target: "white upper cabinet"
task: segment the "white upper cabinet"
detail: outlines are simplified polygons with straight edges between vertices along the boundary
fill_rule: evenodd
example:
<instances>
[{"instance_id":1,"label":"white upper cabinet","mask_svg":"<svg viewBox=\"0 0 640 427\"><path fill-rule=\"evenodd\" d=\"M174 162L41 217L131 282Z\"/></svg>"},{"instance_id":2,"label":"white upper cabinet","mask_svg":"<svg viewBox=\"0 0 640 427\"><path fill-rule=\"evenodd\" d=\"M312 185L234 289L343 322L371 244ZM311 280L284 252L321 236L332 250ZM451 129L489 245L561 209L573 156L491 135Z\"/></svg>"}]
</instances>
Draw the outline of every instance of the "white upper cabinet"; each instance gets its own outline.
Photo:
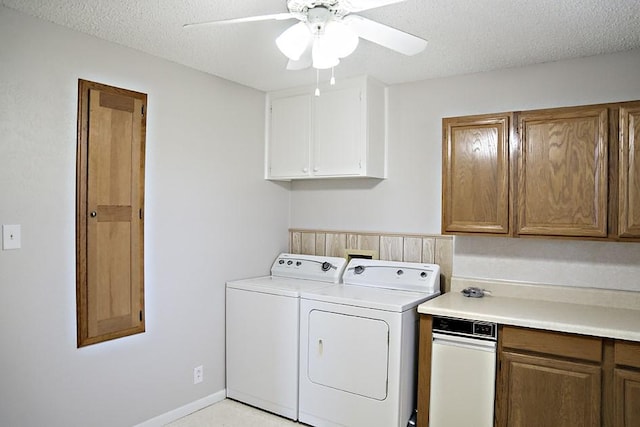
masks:
<instances>
[{"instance_id":1,"label":"white upper cabinet","mask_svg":"<svg viewBox=\"0 0 640 427\"><path fill-rule=\"evenodd\" d=\"M320 96L314 96L315 87L305 87L269 93L267 97L266 164L266 179L279 180L348 177L365 177L386 178L386 87L368 77L363 77L343 80L334 86L321 87Z\"/></svg>"}]
</instances>

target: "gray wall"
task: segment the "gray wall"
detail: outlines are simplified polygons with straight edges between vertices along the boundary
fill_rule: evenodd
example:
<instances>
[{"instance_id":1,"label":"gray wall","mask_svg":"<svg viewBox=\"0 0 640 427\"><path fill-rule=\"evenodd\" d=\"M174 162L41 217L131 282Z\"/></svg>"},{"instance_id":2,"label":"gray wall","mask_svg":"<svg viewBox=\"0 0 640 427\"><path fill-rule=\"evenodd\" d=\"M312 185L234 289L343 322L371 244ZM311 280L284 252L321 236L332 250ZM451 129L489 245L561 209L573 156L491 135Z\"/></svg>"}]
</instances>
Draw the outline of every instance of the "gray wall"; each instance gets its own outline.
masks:
<instances>
[{"instance_id":1,"label":"gray wall","mask_svg":"<svg viewBox=\"0 0 640 427\"><path fill-rule=\"evenodd\" d=\"M264 94L187 68L22 15L0 6L0 112L0 224L22 224L22 250L0 252L0 426L131 426L224 391L224 281L266 273L276 253L287 248L287 227L320 229L437 234L440 228L441 118L447 116L624 100L640 99L640 51L395 86L390 88L389 143L389 180L311 181L288 184L263 181ZM146 185L146 333L77 350L75 327L75 172L77 78L83 78L148 93ZM466 237L455 239L454 273L458 275L640 290L640 244L557 241ZM192 368L204 364L205 383L192 385ZM250 256L256 263L244 264L244 256Z\"/></svg>"},{"instance_id":2,"label":"gray wall","mask_svg":"<svg viewBox=\"0 0 640 427\"><path fill-rule=\"evenodd\" d=\"M564 61L478 74L430 80L390 87L389 101L388 180L369 180L303 181L292 184L291 205L291 225L295 228L435 234L440 232L441 192L441 121L443 117L640 99L640 49L630 52ZM456 237L454 244L453 274L460 276L512 280L581 286L636 290L640 291L640 244L513 239L478 237Z\"/></svg>"},{"instance_id":3,"label":"gray wall","mask_svg":"<svg viewBox=\"0 0 640 427\"><path fill-rule=\"evenodd\" d=\"M0 6L0 132L0 224L22 224L22 250L0 251L0 425L10 427L130 426L220 392L224 395L224 284L228 279L265 274L277 253L287 249L289 185L277 185L263 180L264 93L19 14ZM145 248L146 284L146 333L80 349L76 349L75 284L75 191L77 84L78 77L148 93ZM204 365L204 383L193 385L193 366ZM246 255L258 262L247 265L243 260Z\"/></svg>"}]
</instances>

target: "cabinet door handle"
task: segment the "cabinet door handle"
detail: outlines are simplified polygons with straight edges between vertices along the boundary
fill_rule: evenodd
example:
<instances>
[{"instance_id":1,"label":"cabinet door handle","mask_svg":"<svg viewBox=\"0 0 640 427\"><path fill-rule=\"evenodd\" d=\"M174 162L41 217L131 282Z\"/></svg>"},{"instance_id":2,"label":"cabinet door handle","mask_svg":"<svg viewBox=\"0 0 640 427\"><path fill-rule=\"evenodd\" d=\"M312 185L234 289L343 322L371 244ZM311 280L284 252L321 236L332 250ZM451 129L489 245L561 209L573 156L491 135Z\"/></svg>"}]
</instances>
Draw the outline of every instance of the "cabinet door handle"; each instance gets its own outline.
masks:
<instances>
[{"instance_id":1,"label":"cabinet door handle","mask_svg":"<svg viewBox=\"0 0 640 427\"><path fill-rule=\"evenodd\" d=\"M301 170L305 173L309 172L308 171L308 167L307 169L306 167Z\"/></svg>"},{"instance_id":2,"label":"cabinet door handle","mask_svg":"<svg viewBox=\"0 0 640 427\"><path fill-rule=\"evenodd\" d=\"M318 172L319 170L319 168L315 167L313 169L314 172Z\"/></svg>"},{"instance_id":3,"label":"cabinet door handle","mask_svg":"<svg viewBox=\"0 0 640 427\"><path fill-rule=\"evenodd\" d=\"M97 212L96 211L92 211L90 214L91 217L95 217L97 216Z\"/></svg>"}]
</instances>

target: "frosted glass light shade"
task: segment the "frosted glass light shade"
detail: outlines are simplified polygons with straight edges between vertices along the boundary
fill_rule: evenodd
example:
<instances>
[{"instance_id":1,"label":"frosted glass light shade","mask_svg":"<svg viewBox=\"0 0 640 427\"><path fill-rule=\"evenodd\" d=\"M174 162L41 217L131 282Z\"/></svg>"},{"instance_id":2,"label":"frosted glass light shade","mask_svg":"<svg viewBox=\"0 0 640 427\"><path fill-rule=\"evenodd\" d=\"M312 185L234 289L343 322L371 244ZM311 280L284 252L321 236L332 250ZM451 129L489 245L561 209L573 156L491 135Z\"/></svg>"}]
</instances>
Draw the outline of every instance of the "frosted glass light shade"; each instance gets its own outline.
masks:
<instances>
[{"instance_id":1,"label":"frosted glass light shade","mask_svg":"<svg viewBox=\"0 0 640 427\"><path fill-rule=\"evenodd\" d=\"M343 58L348 56L355 51L359 42L359 38L351 28L343 23L338 21L331 21L326 24L324 34L322 37L323 41L336 57Z\"/></svg>"},{"instance_id":2,"label":"frosted glass light shade","mask_svg":"<svg viewBox=\"0 0 640 427\"><path fill-rule=\"evenodd\" d=\"M317 69L326 69L334 67L338 65L339 59L334 50L330 44L326 42L325 38L321 36L314 39L312 51L312 55L313 67Z\"/></svg>"},{"instance_id":3,"label":"frosted glass light shade","mask_svg":"<svg viewBox=\"0 0 640 427\"><path fill-rule=\"evenodd\" d=\"M312 35L307 25L302 22L300 22L286 29L276 40L276 44L281 52L290 59L295 61L299 60L301 55L305 51L311 40Z\"/></svg>"}]
</instances>

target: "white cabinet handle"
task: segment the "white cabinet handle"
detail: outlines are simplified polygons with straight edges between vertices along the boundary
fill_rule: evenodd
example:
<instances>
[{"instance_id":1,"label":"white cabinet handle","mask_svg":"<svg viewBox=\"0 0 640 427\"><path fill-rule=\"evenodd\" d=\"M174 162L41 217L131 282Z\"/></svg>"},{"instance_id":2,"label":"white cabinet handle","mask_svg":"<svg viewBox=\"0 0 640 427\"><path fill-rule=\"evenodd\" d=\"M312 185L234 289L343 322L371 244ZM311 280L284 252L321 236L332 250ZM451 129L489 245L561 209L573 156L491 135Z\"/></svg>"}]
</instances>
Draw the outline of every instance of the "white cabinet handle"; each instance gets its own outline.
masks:
<instances>
[{"instance_id":1,"label":"white cabinet handle","mask_svg":"<svg viewBox=\"0 0 640 427\"><path fill-rule=\"evenodd\" d=\"M301 170L305 173L309 172L308 171L308 167L307 169L306 167Z\"/></svg>"},{"instance_id":2,"label":"white cabinet handle","mask_svg":"<svg viewBox=\"0 0 640 427\"><path fill-rule=\"evenodd\" d=\"M314 172L318 172L319 168L315 167L313 169Z\"/></svg>"}]
</instances>

